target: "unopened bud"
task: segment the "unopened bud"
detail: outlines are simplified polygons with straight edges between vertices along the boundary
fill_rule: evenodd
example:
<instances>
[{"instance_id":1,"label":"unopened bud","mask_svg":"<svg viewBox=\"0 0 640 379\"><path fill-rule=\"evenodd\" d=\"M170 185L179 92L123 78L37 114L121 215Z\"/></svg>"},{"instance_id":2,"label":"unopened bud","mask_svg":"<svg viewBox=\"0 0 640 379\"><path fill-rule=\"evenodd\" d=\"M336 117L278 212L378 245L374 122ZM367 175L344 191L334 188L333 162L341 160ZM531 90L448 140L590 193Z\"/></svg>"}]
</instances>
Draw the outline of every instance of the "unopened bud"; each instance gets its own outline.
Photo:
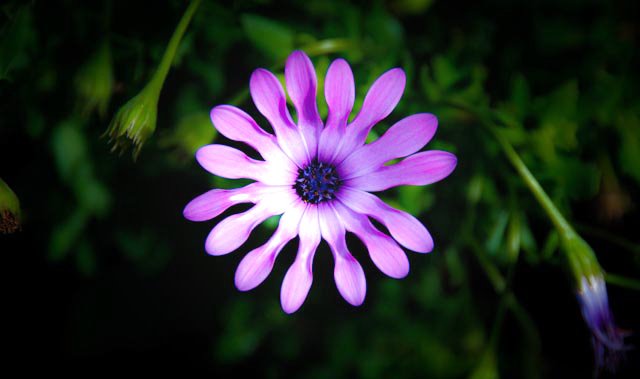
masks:
<instances>
[{"instance_id":1,"label":"unopened bud","mask_svg":"<svg viewBox=\"0 0 640 379\"><path fill-rule=\"evenodd\" d=\"M113 90L114 82L114 76L110 48L108 43L104 42L101 46L77 73L74 81L78 97L80 112L85 115L92 113L96 109L101 117L105 116Z\"/></svg>"},{"instance_id":2,"label":"unopened bud","mask_svg":"<svg viewBox=\"0 0 640 379\"><path fill-rule=\"evenodd\" d=\"M11 189L1 178L0 180L0 233L6 234L15 232L20 229L21 225L20 222L21 216L19 200L15 193Z\"/></svg>"},{"instance_id":3,"label":"unopened bud","mask_svg":"<svg viewBox=\"0 0 640 379\"><path fill-rule=\"evenodd\" d=\"M111 122L105 134L109 137L109 142L113 144L112 151L118 150L123 151L131 147L133 150L133 155L136 159L145 141L154 133L156 127L157 111L157 107L159 95L159 89L152 80L141 92L130 100L120 108Z\"/></svg>"}]
</instances>

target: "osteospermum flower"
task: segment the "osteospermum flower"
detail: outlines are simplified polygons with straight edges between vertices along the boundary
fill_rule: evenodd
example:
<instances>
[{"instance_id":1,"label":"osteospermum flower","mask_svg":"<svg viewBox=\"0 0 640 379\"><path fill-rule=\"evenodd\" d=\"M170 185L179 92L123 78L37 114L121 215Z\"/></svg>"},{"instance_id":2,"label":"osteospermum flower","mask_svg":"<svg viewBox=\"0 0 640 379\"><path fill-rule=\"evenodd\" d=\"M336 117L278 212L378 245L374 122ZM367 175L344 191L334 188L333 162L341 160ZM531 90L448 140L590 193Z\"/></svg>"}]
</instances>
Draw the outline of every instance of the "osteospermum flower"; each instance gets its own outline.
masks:
<instances>
[{"instance_id":1,"label":"osteospermum flower","mask_svg":"<svg viewBox=\"0 0 640 379\"><path fill-rule=\"evenodd\" d=\"M253 289L268 276L279 253L286 244L298 235L300 241L296 259L286 274L281 289L281 302L284 312L294 313L304 302L311 286L313 257L322 238L328 243L335 262L334 275L337 288L346 301L355 306L364 303L366 284L363 269L347 248L345 237L347 231L352 232L363 241L375 265L388 276L398 279L407 276L409 269L408 259L399 244L410 250L425 253L433 250L433 240L426 228L412 215L389 206L371 193L402 185L426 185L443 179L454 170L457 160L453 154L441 151L418 152L434 135L437 125L436 117L427 113L413 115L399 121L374 143L364 144L371 128L389 115L400 100L406 81L404 72L398 68L391 69L378 78L369 89L361 109L352 122L348 122L354 103L355 89L352 71L344 59L336 59L329 67L325 80L325 96L329 113L325 124L319 116L316 100L317 81L313 64L303 52L295 51L286 60L285 77L288 94L297 112L297 124L289 113L284 90L276 77L265 69L255 69L250 80L250 92L256 107L272 126L275 136L264 131L248 114L233 106L223 105L212 108L211 119L217 130L229 139L246 143L261 155L264 161L250 158L239 150L223 145L207 145L197 150L196 159L209 173L230 179L247 178L257 181L245 187L231 190L214 189L195 198L184 208L184 216L191 221L202 221L214 218L236 203L255 203L248 211L225 218L210 233L204 246L210 255L222 255L234 251L246 241L254 228L271 216L282 214L277 229L266 243L248 253L242 260L235 274L235 286L242 291ZM391 237L376 228L368 218L373 218L387 228ZM406 156L403 160L391 166L384 163Z\"/></svg>"},{"instance_id":2,"label":"osteospermum flower","mask_svg":"<svg viewBox=\"0 0 640 379\"><path fill-rule=\"evenodd\" d=\"M582 276L578 293L578 299L581 306L581 311L584 319L592 334L592 343L594 351L595 364L597 372L604 370L615 372L624 356L625 351L630 348L624 344L625 333L620 329L616 325L609 305L606 286L604 278L600 275Z\"/></svg>"}]
</instances>

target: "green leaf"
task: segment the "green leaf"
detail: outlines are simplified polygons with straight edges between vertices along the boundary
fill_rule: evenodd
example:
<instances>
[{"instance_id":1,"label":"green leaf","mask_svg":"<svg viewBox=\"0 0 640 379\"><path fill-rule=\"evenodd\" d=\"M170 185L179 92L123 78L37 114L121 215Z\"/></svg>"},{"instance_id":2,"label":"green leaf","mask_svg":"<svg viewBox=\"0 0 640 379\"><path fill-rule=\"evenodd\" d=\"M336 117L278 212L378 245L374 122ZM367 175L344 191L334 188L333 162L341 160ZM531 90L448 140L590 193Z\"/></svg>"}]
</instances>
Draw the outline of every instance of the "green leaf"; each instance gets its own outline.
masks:
<instances>
[{"instance_id":1,"label":"green leaf","mask_svg":"<svg viewBox=\"0 0 640 379\"><path fill-rule=\"evenodd\" d=\"M2 27L0 37L0 80L6 79L11 80L12 71L23 69L30 64L31 58L31 53L35 50L37 43L37 30L34 24L34 18L31 9L31 4L18 8L13 15L9 16L9 21Z\"/></svg>"},{"instance_id":2,"label":"green leaf","mask_svg":"<svg viewBox=\"0 0 640 379\"><path fill-rule=\"evenodd\" d=\"M519 212L515 211L511 213L509 223L506 234L506 258L509 263L513 263L517 261L520 249L522 237L521 234L521 219L522 217Z\"/></svg>"},{"instance_id":3,"label":"green leaf","mask_svg":"<svg viewBox=\"0 0 640 379\"><path fill-rule=\"evenodd\" d=\"M456 82L462 78L462 76L452 62L445 56L439 55L434 59L432 63L433 71L433 76L436 82L443 90L446 90L453 86Z\"/></svg>"},{"instance_id":4,"label":"green leaf","mask_svg":"<svg viewBox=\"0 0 640 379\"><path fill-rule=\"evenodd\" d=\"M505 237L505 233L509 220L509 216L507 212L502 210L497 213L495 218L493 222L485 244L487 252L494 256L497 253L500 246L503 242Z\"/></svg>"},{"instance_id":5,"label":"green leaf","mask_svg":"<svg viewBox=\"0 0 640 379\"><path fill-rule=\"evenodd\" d=\"M83 164L86 160L87 154L87 142L85 136L74 121L64 121L54 131L52 137L52 148L55 162L59 173L62 179L66 181L71 181L79 166Z\"/></svg>"},{"instance_id":6,"label":"green leaf","mask_svg":"<svg viewBox=\"0 0 640 379\"><path fill-rule=\"evenodd\" d=\"M271 231L275 230L277 227L279 223L281 216L279 215L276 216L274 216L270 217L263 222L262 226L266 228Z\"/></svg>"},{"instance_id":7,"label":"green leaf","mask_svg":"<svg viewBox=\"0 0 640 379\"><path fill-rule=\"evenodd\" d=\"M433 203L435 199L434 195L427 187L421 186L401 186L399 189L399 201L403 209L413 214L419 214L430 207Z\"/></svg>"},{"instance_id":8,"label":"green leaf","mask_svg":"<svg viewBox=\"0 0 640 379\"><path fill-rule=\"evenodd\" d=\"M558 192L564 197L575 200L587 199L595 196L599 188L601 175L596 165L591 163L583 162L574 157L566 156L563 159L556 161L554 165L548 167L547 173L551 175L558 184Z\"/></svg>"},{"instance_id":9,"label":"green leaf","mask_svg":"<svg viewBox=\"0 0 640 379\"><path fill-rule=\"evenodd\" d=\"M430 71L428 66L425 65L420 68L420 80L424 93L429 100L433 102L438 102L441 98L441 90L437 83L433 79Z\"/></svg>"},{"instance_id":10,"label":"green leaf","mask_svg":"<svg viewBox=\"0 0 640 379\"><path fill-rule=\"evenodd\" d=\"M164 136L160 141L160 145L164 147L172 147L181 153L191 156L202 146L212 143L216 136L217 132L213 125L207 112L202 111L184 115L179 119L178 123L170 132L170 134Z\"/></svg>"},{"instance_id":11,"label":"green leaf","mask_svg":"<svg viewBox=\"0 0 640 379\"><path fill-rule=\"evenodd\" d=\"M247 37L253 44L257 48L262 51L265 55L270 57L276 61L284 61L294 48L294 33L287 27L277 22L257 15L245 14L241 18L243 28Z\"/></svg>"}]
</instances>

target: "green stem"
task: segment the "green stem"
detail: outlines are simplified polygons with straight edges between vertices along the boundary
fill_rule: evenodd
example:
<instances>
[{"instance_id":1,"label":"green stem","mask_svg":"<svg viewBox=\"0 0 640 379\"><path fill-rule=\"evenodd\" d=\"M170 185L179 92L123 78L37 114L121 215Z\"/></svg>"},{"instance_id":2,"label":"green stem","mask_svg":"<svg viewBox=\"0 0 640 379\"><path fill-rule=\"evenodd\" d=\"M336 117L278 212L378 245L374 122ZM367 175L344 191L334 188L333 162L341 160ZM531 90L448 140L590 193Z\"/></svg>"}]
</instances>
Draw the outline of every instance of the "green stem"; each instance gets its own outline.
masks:
<instances>
[{"instance_id":1,"label":"green stem","mask_svg":"<svg viewBox=\"0 0 640 379\"><path fill-rule=\"evenodd\" d=\"M482 125L492 133L501 147L507 158L548 216L558 232L569 264L572 271L576 276L589 275L602 275L602 271L594 253L587 243L581 238L561 213L522 160L511 144L496 125L495 121L504 122L509 118L498 112L485 108L474 107L459 102L451 101L446 104L474 114L481 121ZM512 119L508 122L515 123Z\"/></svg>"},{"instance_id":2,"label":"green stem","mask_svg":"<svg viewBox=\"0 0 640 379\"><path fill-rule=\"evenodd\" d=\"M462 110L472 113L481 121L483 126L489 130L494 136L500 145L504 153L509 161L516 170L525 184L533 194L556 228L561 235L568 238L572 238L577 237L577 233L561 213L522 160L511 144L502 134L493 121L496 118L501 120L505 119L502 115L489 109L474 107L458 102L448 102L447 104Z\"/></svg>"},{"instance_id":3,"label":"green stem","mask_svg":"<svg viewBox=\"0 0 640 379\"><path fill-rule=\"evenodd\" d=\"M168 44L159 66L151 80L150 85L154 87L159 91L162 86L170 68L182 38L194 14L201 2L201 0L192 0L177 26Z\"/></svg>"},{"instance_id":4,"label":"green stem","mask_svg":"<svg viewBox=\"0 0 640 379\"><path fill-rule=\"evenodd\" d=\"M496 138L508 159L532 193L549 217L560 234L567 235L576 235L575 231L560 212L536 179L531 173L520 157L512 146L494 125L486 125Z\"/></svg>"}]
</instances>

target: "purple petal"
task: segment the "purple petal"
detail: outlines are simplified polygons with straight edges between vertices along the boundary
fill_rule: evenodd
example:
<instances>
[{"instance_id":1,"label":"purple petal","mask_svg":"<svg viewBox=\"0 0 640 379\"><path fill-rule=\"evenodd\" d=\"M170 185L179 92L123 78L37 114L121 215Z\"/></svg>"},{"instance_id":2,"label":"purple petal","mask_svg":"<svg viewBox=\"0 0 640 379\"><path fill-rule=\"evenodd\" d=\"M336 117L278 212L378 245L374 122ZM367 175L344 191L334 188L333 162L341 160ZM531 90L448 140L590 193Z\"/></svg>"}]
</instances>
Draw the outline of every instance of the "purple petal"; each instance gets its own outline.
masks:
<instances>
[{"instance_id":1,"label":"purple petal","mask_svg":"<svg viewBox=\"0 0 640 379\"><path fill-rule=\"evenodd\" d=\"M212 255L223 255L232 252L242 245L248 238L253 229L268 218L272 216L284 213L298 198L294 190L290 189L287 191L283 190L275 193L264 194L258 203L248 211L230 216L221 221L209 234L205 243L205 248L208 253Z\"/></svg>"},{"instance_id":2,"label":"purple petal","mask_svg":"<svg viewBox=\"0 0 640 379\"><path fill-rule=\"evenodd\" d=\"M326 162L332 162L338 146L343 136L346 125L355 100L355 88L353 74L349 65L344 59L336 59L330 66L327 72L324 85L325 91L325 96L329 111L326 126L322 132L318 149L318 154L320 159Z\"/></svg>"},{"instance_id":3,"label":"purple petal","mask_svg":"<svg viewBox=\"0 0 640 379\"><path fill-rule=\"evenodd\" d=\"M394 187L402 185L427 185L442 180L451 174L456 167L457 161L456 156L448 152L432 150L420 153L411 156L396 164L382 167L366 175L346 180L345 185L367 191L382 191Z\"/></svg>"},{"instance_id":4,"label":"purple petal","mask_svg":"<svg viewBox=\"0 0 640 379\"><path fill-rule=\"evenodd\" d=\"M374 263L382 272L391 277L399 279L405 277L409 272L409 261L404 251L399 247L395 241L374 227L367 217L356 213L341 204L338 201L334 206L347 229L358 236L366 246Z\"/></svg>"},{"instance_id":5,"label":"purple petal","mask_svg":"<svg viewBox=\"0 0 640 379\"><path fill-rule=\"evenodd\" d=\"M366 280L362 268L358 262L347 249L345 237L346 232L343 224L337 217L334 211L329 204L325 203L319 205L319 223L322 236L328 243L332 251L335 263L334 270L334 277L338 290L345 300L354 306L358 306L363 303L366 293Z\"/></svg>"},{"instance_id":6,"label":"purple petal","mask_svg":"<svg viewBox=\"0 0 640 379\"><path fill-rule=\"evenodd\" d=\"M211 110L211 120L218 131L226 137L232 140L245 143L254 148L264 159L281 165L285 169L296 171L295 166L287 156L281 150L274 136L266 132L245 112L233 106L227 105L222 105L216 107Z\"/></svg>"},{"instance_id":7,"label":"purple petal","mask_svg":"<svg viewBox=\"0 0 640 379\"><path fill-rule=\"evenodd\" d=\"M201 147L196 153L196 158L202 167L215 175L232 179L249 178L270 185L289 185L294 183L296 178L296 173L285 169L278 165L252 159L242 152L229 146L213 144Z\"/></svg>"},{"instance_id":8,"label":"purple petal","mask_svg":"<svg viewBox=\"0 0 640 379\"><path fill-rule=\"evenodd\" d=\"M295 51L288 57L285 68L285 77L288 93L296 109L298 116L298 125L307 144L309 155L314 158L316 155L319 134L322 129L322 121L319 115L316 100L317 84L317 80L314 67L311 61L307 55L301 51Z\"/></svg>"},{"instance_id":9,"label":"purple petal","mask_svg":"<svg viewBox=\"0 0 640 379\"><path fill-rule=\"evenodd\" d=\"M308 206L303 216L299 226L299 233L300 241L297 255L295 261L286 273L281 289L281 302L283 310L287 313L290 314L298 310L304 302L310 289L313 279L312 269L313 259L321 238L318 220L317 206Z\"/></svg>"},{"instance_id":10,"label":"purple petal","mask_svg":"<svg viewBox=\"0 0 640 379\"><path fill-rule=\"evenodd\" d=\"M235 285L241 291L247 291L256 287L264 281L271 271L276 258L284 246L298 234L298 226L306 205L302 201L298 201L296 205L292 205L290 209L284 213L280 220L278 228L274 233L267 243L255 249L246 255L242 260L235 273Z\"/></svg>"},{"instance_id":11,"label":"purple petal","mask_svg":"<svg viewBox=\"0 0 640 379\"><path fill-rule=\"evenodd\" d=\"M405 118L395 124L381 137L372 143L365 145L357 150L343 161L338 168L341 178L348 179L366 174L378 168L388 161L410 155L419 150L431 140L434 135L437 128L437 119L433 114L416 114Z\"/></svg>"},{"instance_id":12,"label":"purple petal","mask_svg":"<svg viewBox=\"0 0 640 379\"><path fill-rule=\"evenodd\" d=\"M254 183L241 188L225 190L226 189L213 189L191 200L185 207L183 213L184 217L191 221L204 221L212 219L216 217L232 206L241 203L253 203L257 202L262 192L282 190L277 187L272 187L266 186L260 183Z\"/></svg>"},{"instance_id":13,"label":"purple petal","mask_svg":"<svg viewBox=\"0 0 640 379\"><path fill-rule=\"evenodd\" d=\"M355 101L355 88L353 74L349 65L344 59L336 59L330 66L327 72L324 86L325 92L325 96L329 111L327 125L346 125Z\"/></svg>"},{"instance_id":14,"label":"purple petal","mask_svg":"<svg viewBox=\"0 0 640 379\"><path fill-rule=\"evenodd\" d=\"M300 167L304 166L311 158L306 142L299 130L294 124L286 104L286 99L284 91L278 79L269 71L262 69L258 69L253 72L250 81L250 92L254 102L261 114L265 116L272 126L275 132L278 143L284 152Z\"/></svg>"},{"instance_id":15,"label":"purple petal","mask_svg":"<svg viewBox=\"0 0 640 379\"><path fill-rule=\"evenodd\" d=\"M381 223L387 228L394 239L403 246L413 251L425 253L433 250L433 239L427 230L416 218L405 212L390 207L377 197L367 192L351 188L343 187L338 194L338 199L355 212L364 214L375 219Z\"/></svg>"},{"instance_id":16,"label":"purple petal","mask_svg":"<svg viewBox=\"0 0 640 379\"><path fill-rule=\"evenodd\" d=\"M362 108L351 124L347 127L345 136L337 154L334 162L340 162L357 148L363 145L369 132L374 125L389 115L393 110L399 101L403 93L406 82L406 77L403 70L398 68L394 68L386 72L375 81L366 95Z\"/></svg>"}]
</instances>

